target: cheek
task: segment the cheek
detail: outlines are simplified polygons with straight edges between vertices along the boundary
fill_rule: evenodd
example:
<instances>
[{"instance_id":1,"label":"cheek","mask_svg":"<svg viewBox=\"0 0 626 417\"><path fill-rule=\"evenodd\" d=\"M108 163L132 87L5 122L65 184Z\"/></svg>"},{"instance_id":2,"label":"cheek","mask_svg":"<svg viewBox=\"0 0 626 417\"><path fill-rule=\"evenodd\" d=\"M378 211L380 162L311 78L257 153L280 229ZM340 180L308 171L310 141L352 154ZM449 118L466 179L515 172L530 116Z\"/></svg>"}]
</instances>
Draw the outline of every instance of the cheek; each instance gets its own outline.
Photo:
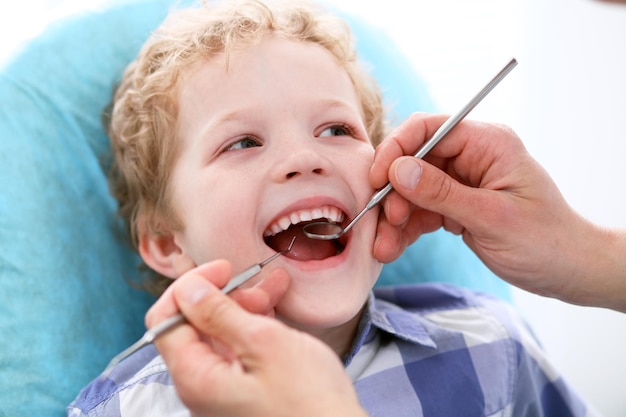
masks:
<instances>
[{"instance_id":1,"label":"cheek","mask_svg":"<svg viewBox=\"0 0 626 417\"><path fill-rule=\"evenodd\" d=\"M226 258L231 259L235 249L240 245L244 237L243 228L236 227L246 218L250 218L250 214L243 211L251 204L243 204L240 193L233 191L241 189L227 184L209 181L205 183L191 179L187 184L182 184L175 190L173 206L182 224L182 230L177 235L179 245L198 265L217 258Z\"/></svg>"},{"instance_id":2,"label":"cheek","mask_svg":"<svg viewBox=\"0 0 626 417\"><path fill-rule=\"evenodd\" d=\"M250 181L243 176L238 174L237 170L225 168L209 168L205 167L191 168L197 166L190 162L187 167L179 166L172 178L172 187L173 205L186 227L205 227L214 226L217 230L222 225L227 224L231 225L234 223L223 221L230 216L236 217L236 211L245 206L242 202L248 193L243 187Z\"/></svg>"},{"instance_id":3,"label":"cheek","mask_svg":"<svg viewBox=\"0 0 626 417\"><path fill-rule=\"evenodd\" d=\"M350 164L345 164L350 167L347 176L352 180L352 186L354 190L363 190L359 193L359 197L369 199L374 190L369 183L369 172L373 162L374 150L369 145L365 145L355 152Z\"/></svg>"},{"instance_id":4,"label":"cheek","mask_svg":"<svg viewBox=\"0 0 626 417\"><path fill-rule=\"evenodd\" d=\"M211 261L215 259L223 258L231 260L235 259L235 255L245 242L246 235L241 232L241 228L236 227L236 217L234 217L233 210L224 212L220 211L199 209L194 211L189 217L185 219L185 228L179 235L179 247L190 256L194 261L198 265Z\"/></svg>"}]
</instances>

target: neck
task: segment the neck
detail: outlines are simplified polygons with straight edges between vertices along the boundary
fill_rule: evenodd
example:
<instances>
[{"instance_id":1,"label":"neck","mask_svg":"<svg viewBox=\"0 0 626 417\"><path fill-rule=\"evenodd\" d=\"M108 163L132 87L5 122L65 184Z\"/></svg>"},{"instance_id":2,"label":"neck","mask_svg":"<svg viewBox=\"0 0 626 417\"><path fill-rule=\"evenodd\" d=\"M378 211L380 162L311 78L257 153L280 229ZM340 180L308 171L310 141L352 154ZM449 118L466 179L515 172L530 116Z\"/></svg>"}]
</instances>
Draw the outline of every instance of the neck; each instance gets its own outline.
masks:
<instances>
[{"instance_id":1,"label":"neck","mask_svg":"<svg viewBox=\"0 0 626 417\"><path fill-rule=\"evenodd\" d=\"M348 321L338 326L328 328L308 327L297 324L281 318L284 323L292 327L312 335L325 343L340 357L342 357L349 353L354 341L357 332L358 326L364 311L363 308L357 315Z\"/></svg>"}]
</instances>

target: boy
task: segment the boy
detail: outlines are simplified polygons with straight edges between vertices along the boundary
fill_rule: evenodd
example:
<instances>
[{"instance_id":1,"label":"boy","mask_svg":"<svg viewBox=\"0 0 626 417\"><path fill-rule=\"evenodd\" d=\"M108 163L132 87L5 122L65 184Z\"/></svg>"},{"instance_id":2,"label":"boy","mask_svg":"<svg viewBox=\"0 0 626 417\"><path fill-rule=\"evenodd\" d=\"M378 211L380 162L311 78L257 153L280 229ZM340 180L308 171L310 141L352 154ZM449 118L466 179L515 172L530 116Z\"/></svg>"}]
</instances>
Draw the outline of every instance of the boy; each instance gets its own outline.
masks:
<instances>
[{"instance_id":1,"label":"boy","mask_svg":"<svg viewBox=\"0 0 626 417\"><path fill-rule=\"evenodd\" d=\"M272 263L246 286L274 285L280 269L289 274L289 288L279 300L271 300L268 314L323 341L342 358L364 407L371 416L536 415L549 412L588 415L585 407L551 368L532 339L504 305L484 296L445 286L408 287L370 292L382 268L372 255L378 214L374 209L344 238L336 242L311 241L302 235L302 226L312 220L326 219L345 224L363 207L374 191L367 181L375 146L384 136L384 120L380 94L368 76L359 68L346 25L307 6L290 3L272 8L256 1L197 8L175 16L148 41L136 61L129 66L116 97L110 132L116 162L113 188L142 260L162 278L170 281L216 258L228 259L236 272L282 249L297 235L293 250ZM141 350L84 389L67 411L72 416L188 415L163 362L153 347Z\"/></svg>"}]
</instances>

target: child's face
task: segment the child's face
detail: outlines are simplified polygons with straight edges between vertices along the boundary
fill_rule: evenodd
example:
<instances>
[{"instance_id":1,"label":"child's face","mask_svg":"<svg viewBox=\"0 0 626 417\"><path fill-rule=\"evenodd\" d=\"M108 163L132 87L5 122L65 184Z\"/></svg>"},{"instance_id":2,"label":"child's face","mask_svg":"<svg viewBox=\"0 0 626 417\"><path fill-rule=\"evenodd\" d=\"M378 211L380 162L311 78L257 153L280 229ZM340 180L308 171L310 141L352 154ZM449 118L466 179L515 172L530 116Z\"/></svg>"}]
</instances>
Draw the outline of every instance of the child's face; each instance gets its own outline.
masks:
<instances>
[{"instance_id":1,"label":"child's face","mask_svg":"<svg viewBox=\"0 0 626 417\"><path fill-rule=\"evenodd\" d=\"M288 227L289 223L311 218L313 209L330 207L332 211L341 210L349 221L366 203L373 191L367 180L374 152L367 137L356 92L347 74L326 50L313 44L266 37L260 43L230 55L227 64L222 56L196 64L182 80L179 97L179 136L181 151L171 177L173 207L184 225L182 230L172 232L172 242L178 256L186 260L181 265L198 265L219 257L232 261L234 273L288 246L290 236L278 234L273 240L265 238L268 231ZM352 326L382 268L372 255L378 211L371 210L352 231L339 255L332 243L306 239L297 226L290 233L298 234L293 250L267 266L267 270L280 266L290 272L291 282L288 292L276 307L277 315L290 323L313 333ZM263 278L262 272L250 285Z\"/></svg>"}]
</instances>

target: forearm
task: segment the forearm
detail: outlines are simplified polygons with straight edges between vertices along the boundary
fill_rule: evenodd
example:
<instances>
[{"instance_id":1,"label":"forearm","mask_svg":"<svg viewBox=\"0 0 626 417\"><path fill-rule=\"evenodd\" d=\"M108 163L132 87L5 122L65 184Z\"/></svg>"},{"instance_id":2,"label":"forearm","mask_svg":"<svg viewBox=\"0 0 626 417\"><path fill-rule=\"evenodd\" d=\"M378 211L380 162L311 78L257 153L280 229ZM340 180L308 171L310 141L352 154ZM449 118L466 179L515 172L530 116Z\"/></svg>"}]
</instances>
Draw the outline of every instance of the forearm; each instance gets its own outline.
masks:
<instances>
[{"instance_id":1,"label":"forearm","mask_svg":"<svg viewBox=\"0 0 626 417\"><path fill-rule=\"evenodd\" d=\"M581 254L582 270L586 272L583 282L584 286L582 294L586 305L610 308L626 313L626 231L596 227L596 241L593 247L596 251L589 254Z\"/></svg>"},{"instance_id":2,"label":"forearm","mask_svg":"<svg viewBox=\"0 0 626 417\"><path fill-rule=\"evenodd\" d=\"M578 236L575 241L579 243L572 246L576 248L570 255L570 261L572 266L569 291L558 297L564 301L582 305L609 308L626 313L626 230L603 228L585 221L586 225L583 229L577 229Z\"/></svg>"}]
</instances>

